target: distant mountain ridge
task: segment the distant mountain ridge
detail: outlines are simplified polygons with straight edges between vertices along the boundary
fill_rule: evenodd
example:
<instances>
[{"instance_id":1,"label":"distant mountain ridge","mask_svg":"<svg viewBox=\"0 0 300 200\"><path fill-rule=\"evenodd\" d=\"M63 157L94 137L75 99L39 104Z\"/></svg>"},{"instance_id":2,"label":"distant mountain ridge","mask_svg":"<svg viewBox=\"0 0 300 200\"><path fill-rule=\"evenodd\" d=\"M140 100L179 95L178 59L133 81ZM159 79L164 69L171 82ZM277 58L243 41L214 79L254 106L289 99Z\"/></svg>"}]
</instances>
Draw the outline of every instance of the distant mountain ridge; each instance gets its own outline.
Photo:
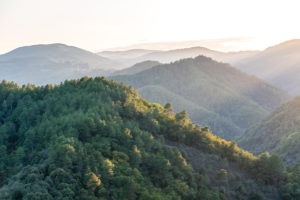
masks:
<instances>
[{"instance_id":1,"label":"distant mountain ridge","mask_svg":"<svg viewBox=\"0 0 300 200\"><path fill-rule=\"evenodd\" d=\"M183 108L187 109L193 122L203 125L210 125L215 134L227 139L234 139L252 125L265 117L274 109L284 101L289 99L289 95L282 91L269 85L257 78L248 75L234 68L227 64L216 62L209 58L203 56L199 56L194 59L185 59L169 64L160 65L132 75L111 76L110 78L127 84L137 88L141 95L151 102L157 102L163 105L168 102L174 104L174 108L176 112Z\"/></svg>"},{"instance_id":2,"label":"distant mountain ridge","mask_svg":"<svg viewBox=\"0 0 300 200\"><path fill-rule=\"evenodd\" d=\"M236 62L236 61L256 54L258 52L254 51L229 52L225 53L225 52L216 51L203 47L192 47L190 48L178 49L166 51L157 52L153 52L140 57L139 59L156 60L160 62L167 63L176 61L181 59L188 58L193 58L198 56L201 55L212 58L213 59L220 62L232 63Z\"/></svg>"},{"instance_id":3,"label":"distant mountain ridge","mask_svg":"<svg viewBox=\"0 0 300 200\"><path fill-rule=\"evenodd\" d=\"M288 92L294 95L300 95L300 78L300 39L293 39L268 48L263 51L252 51L230 52L224 52L212 50L204 47L198 46L186 48L167 50L164 51L139 49L122 51L110 51L108 56L107 53L103 52L98 53L98 55L106 56L116 61L120 61L125 67L129 67L137 63L149 60L157 61L163 63L168 63L187 58L193 58L202 55L213 59L220 62L230 63L232 65L245 72L256 76L275 86Z\"/></svg>"},{"instance_id":4,"label":"distant mountain ridge","mask_svg":"<svg viewBox=\"0 0 300 200\"><path fill-rule=\"evenodd\" d=\"M223 38L213 39L199 40L177 41L170 41L158 42L150 43L152 42L135 44L127 46L122 46L111 48L102 51L125 51L135 49L145 49L163 51L167 51L177 49L189 48L197 46L201 46L205 47L219 51L223 51L225 52L229 50L227 49L232 49L232 51L239 51L236 45L234 44L238 43L242 43L246 42L247 43L249 42L249 38L237 37L233 38Z\"/></svg>"},{"instance_id":5,"label":"distant mountain ridge","mask_svg":"<svg viewBox=\"0 0 300 200\"><path fill-rule=\"evenodd\" d=\"M113 73L112 75L125 75L134 74L148 69L161 64L162 63L160 63L156 61L144 61L140 63L138 63L136 64L131 67L123 69L124 70L119 70Z\"/></svg>"},{"instance_id":6,"label":"distant mountain ridge","mask_svg":"<svg viewBox=\"0 0 300 200\"><path fill-rule=\"evenodd\" d=\"M35 84L40 85L52 83L59 83L67 79L78 78L84 76L93 76L106 75L120 66L117 62L111 60L100 56L88 51L75 47L57 43L56 44L40 45L27 46L18 48L0 56L0 79L5 79L9 81L14 81L20 84L32 83Z\"/></svg>"},{"instance_id":7,"label":"distant mountain ridge","mask_svg":"<svg viewBox=\"0 0 300 200\"><path fill-rule=\"evenodd\" d=\"M102 55L108 58L114 59L118 59L122 58L124 59L133 58L145 55L151 53L155 52L159 52L159 50L155 50L141 49L129 49L131 50L121 51L104 51L97 53L100 55Z\"/></svg>"},{"instance_id":8,"label":"distant mountain ridge","mask_svg":"<svg viewBox=\"0 0 300 200\"><path fill-rule=\"evenodd\" d=\"M252 56L258 53L258 51L252 51L230 52L224 52L212 50L204 47L196 46L196 47L168 50L167 51L149 50L141 49L135 50L119 51L99 52L98 55L103 56L122 63L123 65L128 67L133 65L137 63L149 60L156 61L163 63L168 63L176 61L181 59L188 58L193 58L202 55L213 59L220 62L224 62L233 64L241 60Z\"/></svg>"},{"instance_id":9,"label":"distant mountain ridge","mask_svg":"<svg viewBox=\"0 0 300 200\"><path fill-rule=\"evenodd\" d=\"M270 47L265 50L247 58L239 60L235 65L236 66L243 71L255 75L272 84L275 86L287 91L292 94L296 95L300 94L300 56L300 39L296 39L294 40L290 40L274 46Z\"/></svg>"}]
</instances>

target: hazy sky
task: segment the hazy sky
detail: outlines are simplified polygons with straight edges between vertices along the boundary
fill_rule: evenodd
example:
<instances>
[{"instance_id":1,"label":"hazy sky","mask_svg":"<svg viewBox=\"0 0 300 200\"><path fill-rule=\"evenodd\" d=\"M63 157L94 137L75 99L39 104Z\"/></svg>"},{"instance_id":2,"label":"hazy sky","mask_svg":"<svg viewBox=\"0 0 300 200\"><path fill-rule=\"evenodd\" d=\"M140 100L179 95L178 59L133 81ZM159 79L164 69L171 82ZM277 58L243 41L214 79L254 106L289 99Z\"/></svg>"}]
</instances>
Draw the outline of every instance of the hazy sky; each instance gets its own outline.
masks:
<instances>
[{"instance_id":1,"label":"hazy sky","mask_svg":"<svg viewBox=\"0 0 300 200\"><path fill-rule=\"evenodd\" d=\"M300 4L299 0L225 0L109 0L0 0L0 54L21 46L42 43L65 43L94 51L102 49L139 43L170 41L199 40L221 38L239 38L237 41L228 42L228 50L250 49L260 49L272 44L295 38L300 38L300 28L299 24L300 14L299 10Z\"/></svg>"}]
</instances>

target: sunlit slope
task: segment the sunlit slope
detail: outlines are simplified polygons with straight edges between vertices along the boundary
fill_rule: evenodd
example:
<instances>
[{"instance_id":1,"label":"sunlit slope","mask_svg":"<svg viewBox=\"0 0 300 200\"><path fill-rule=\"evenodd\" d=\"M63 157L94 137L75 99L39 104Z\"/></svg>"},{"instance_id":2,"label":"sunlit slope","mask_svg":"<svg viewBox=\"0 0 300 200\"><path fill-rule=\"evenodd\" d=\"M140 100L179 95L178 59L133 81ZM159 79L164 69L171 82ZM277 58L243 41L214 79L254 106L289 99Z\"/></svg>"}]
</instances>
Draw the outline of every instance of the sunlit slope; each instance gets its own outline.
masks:
<instances>
[{"instance_id":1,"label":"sunlit slope","mask_svg":"<svg viewBox=\"0 0 300 200\"><path fill-rule=\"evenodd\" d=\"M250 153L239 148L235 143L227 141L213 135L208 128L194 125L189 121L186 112L173 113L168 105L165 109L157 104L151 104L141 98L134 89L103 78L83 78L79 80L68 81L58 86L36 87L32 86L20 87L13 83L1 82L0 87L0 151L0 199L73 199L77 200L88 199L138 199L143 200L166 199L205 199L210 200L263 198L269 200L280 199L278 187L286 183L284 166L278 157L274 156L255 157ZM197 152L197 159L204 159L204 163L190 165L190 155L184 155ZM182 149L181 145L191 149Z\"/></svg>"},{"instance_id":2,"label":"sunlit slope","mask_svg":"<svg viewBox=\"0 0 300 200\"><path fill-rule=\"evenodd\" d=\"M228 124L233 124L234 126L226 128L218 126L213 120L207 124L211 126L214 133L227 139L233 139L242 134L243 130L251 126L265 117L281 103L290 97L286 93L276 88L269 85L257 78L248 75L232 67L228 64L219 63L207 57L200 56L194 59L185 59L169 64L157 66L145 71L132 75L114 76L110 78L133 86L139 90L141 90L145 97L151 101L158 102L164 105L168 101L174 105L175 110L185 107L180 105L179 101L186 105L186 103L172 96L174 94L181 96L182 99L207 110L215 114ZM198 107L189 106L185 108L189 110L191 114L191 118L193 122L202 124L205 119L194 112ZM142 90L147 86L156 86L147 89L147 93ZM168 91L170 92L163 92L161 88ZM232 131L224 131L225 128Z\"/></svg>"}]
</instances>

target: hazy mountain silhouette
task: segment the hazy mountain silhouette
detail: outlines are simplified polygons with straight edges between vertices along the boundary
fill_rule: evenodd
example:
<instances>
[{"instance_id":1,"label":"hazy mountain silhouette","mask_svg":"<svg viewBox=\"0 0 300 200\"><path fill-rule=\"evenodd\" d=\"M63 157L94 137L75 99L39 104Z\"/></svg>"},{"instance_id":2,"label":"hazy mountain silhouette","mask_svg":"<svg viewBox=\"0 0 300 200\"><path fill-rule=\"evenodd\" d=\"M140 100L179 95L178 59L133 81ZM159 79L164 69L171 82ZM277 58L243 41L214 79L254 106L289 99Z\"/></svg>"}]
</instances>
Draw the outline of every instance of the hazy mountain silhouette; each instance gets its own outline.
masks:
<instances>
[{"instance_id":1,"label":"hazy mountain silhouette","mask_svg":"<svg viewBox=\"0 0 300 200\"><path fill-rule=\"evenodd\" d=\"M248 73L253 74L267 81L272 84L293 94L300 94L300 57L300 40L290 40L275 46L270 47L263 51L258 53L255 55L239 61L236 65L238 68Z\"/></svg>"},{"instance_id":2,"label":"hazy mountain silhouette","mask_svg":"<svg viewBox=\"0 0 300 200\"><path fill-rule=\"evenodd\" d=\"M207 48L201 47L190 47L192 48L187 48L170 50L166 51L138 50L119 51L113 52L114 51L106 52L101 52L97 54L122 63L123 65L128 67L140 62L148 60L159 61L157 62L166 63L173 62L181 59L188 58L192 58L196 57L200 55L213 58L213 59L218 61L223 62L234 64L240 60L250 57L258 53L257 51L252 51L230 52L223 52L211 50Z\"/></svg>"},{"instance_id":3,"label":"hazy mountain silhouette","mask_svg":"<svg viewBox=\"0 0 300 200\"><path fill-rule=\"evenodd\" d=\"M165 63L173 62L180 59L187 58L196 57L200 55L206 56L211 58L217 61L229 63L234 63L241 59L254 55L258 52L254 51L231 52L226 53L212 50L202 47L193 47L191 48L179 49L167 51L157 52L153 52L137 58L139 60L156 60L160 62Z\"/></svg>"},{"instance_id":4,"label":"hazy mountain silhouette","mask_svg":"<svg viewBox=\"0 0 300 200\"><path fill-rule=\"evenodd\" d=\"M20 84L33 83L38 85L52 83L58 83L67 79L78 78L84 76L94 76L105 75L121 65L116 62L79 48L62 44L49 44L47 45L37 45L21 47L0 56L0 79L5 79L10 81L14 81Z\"/></svg>"},{"instance_id":5,"label":"hazy mountain silhouette","mask_svg":"<svg viewBox=\"0 0 300 200\"><path fill-rule=\"evenodd\" d=\"M156 61L145 61L138 63L132 66L133 67L126 68L122 70L119 70L113 73L113 75L117 75L134 74L148 69L161 64L162 63L160 63Z\"/></svg>"},{"instance_id":6,"label":"hazy mountain silhouette","mask_svg":"<svg viewBox=\"0 0 300 200\"><path fill-rule=\"evenodd\" d=\"M198 46L206 47L210 49L214 49L218 51L228 51L228 49L231 49L236 50L237 48L236 44L240 44L247 43L252 40L250 39L252 38L238 37L235 37L231 38L221 38L213 39L199 40L177 41L173 41L142 43L125 46L121 46L112 48L108 48L107 51L125 51L135 49L145 49L163 51L167 51L177 49L189 48L193 47Z\"/></svg>"}]
</instances>

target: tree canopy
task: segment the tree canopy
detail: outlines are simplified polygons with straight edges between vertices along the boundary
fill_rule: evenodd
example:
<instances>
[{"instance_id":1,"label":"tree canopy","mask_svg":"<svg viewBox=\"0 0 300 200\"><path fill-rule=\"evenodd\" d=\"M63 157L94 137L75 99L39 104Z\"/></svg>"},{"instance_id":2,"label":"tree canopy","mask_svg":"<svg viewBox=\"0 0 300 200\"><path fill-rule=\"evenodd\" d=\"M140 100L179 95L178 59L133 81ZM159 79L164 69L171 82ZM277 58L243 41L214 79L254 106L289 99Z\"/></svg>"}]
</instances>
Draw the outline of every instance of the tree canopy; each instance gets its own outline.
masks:
<instances>
[{"instance_id":1,"label":"tree canopy","mask_svg":"<svg viewBox=\"0 0 300 200\"><path fill-rule=\"evenodd\" d=\"M212 134L208 127L195 126L189 119L185 111L175 114L171 112L171 105L163 107L158 104L151 104L140 97L134 88L98 77L93 79L85 77L81 79L68 81L58 85L50 85L39 87L29 85L20 87L14 83L2 81L0 87L0 199L122 199L141 199L145 200L164 199L247 199L254 195L269 198L278 197L274 192L281 185L287 184L286 170L279 157L266 155L255 157L250 153L239 148L235 143L224 140ZM187 161L189 151L183 151L182 145L190 147L204 156L207 161L214 161L212 165L206 161L208 168L197 169ZM282 190L285 196L293 196L297 197L297 193L288 184ZM174 146L166 145L167 141L173 142ZM293 185L295 180L290 180ZM291 169L290 174L295 172Z\"/></svg>"}]
</instances>

